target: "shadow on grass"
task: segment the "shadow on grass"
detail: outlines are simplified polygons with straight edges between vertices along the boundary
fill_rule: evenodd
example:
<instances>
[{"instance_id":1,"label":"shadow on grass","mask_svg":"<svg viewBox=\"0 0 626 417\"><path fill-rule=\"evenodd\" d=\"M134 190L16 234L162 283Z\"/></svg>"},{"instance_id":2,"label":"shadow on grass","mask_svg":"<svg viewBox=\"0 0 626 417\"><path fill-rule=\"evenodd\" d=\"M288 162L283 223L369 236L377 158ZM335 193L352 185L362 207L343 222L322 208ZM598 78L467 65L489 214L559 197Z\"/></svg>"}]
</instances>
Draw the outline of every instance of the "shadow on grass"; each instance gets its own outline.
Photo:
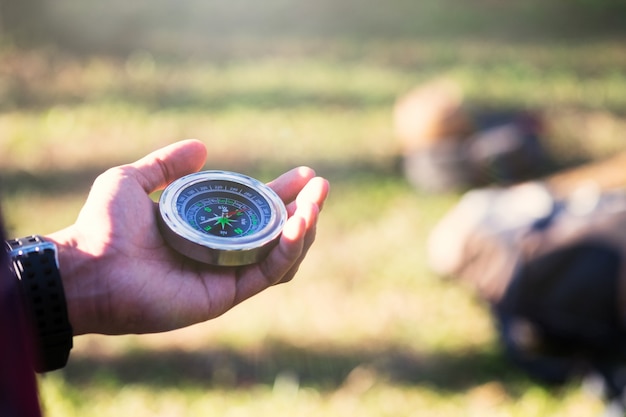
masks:
<instances>
[{"instance_id":1,"label":"shadow on grass","mask_svg":"<svg viewBox=\"0 0 626 417\"><path fill-rule=\"evenodd\" d=\"M26 192L49 196L58 196L81 193L86 197L91 185L98 175L115 164L104 166L92 166L73 169L50 170L34 173L22 170L0 170L0 196L8 196L19 193ZM312 157L299 160L297 164L304 164L315 168L317 174L326 178L333 184L345 183L356 185L371 186L378 183L386 183L391 181L406 182L403 171L401 156L397 154L383 157L368 157L331 161ZM255 158L250 159L241 155L238 159L223 161L209 161L205 169L229 170L243 173L261 179L273 178L293 168L294 164L279 155L274 159L260 161ZM544 166L538 168L538 178L567 169L575 168L591 161L589 158L561 160L550 155ZM131 160L120 160L117 164L127 163Z\"/></svg>"},{"instance_id":2,"label":"shadow on grass","mask_svg":"<svg viewBox=\"0 0 626 417\"><path fill-rule=\"evenodd\" d=\"M250 352L224 349L211 349L194 351L168 350L136 350L115 358L84 356L71 359L69 364L60 374L68 384L80 387L102 383L112 387L124 386L130 384L157 388L178 387L233 389L242 389L256 385L273 385L281 376L288 375L298 381L299 385L326 391L339 389L364 373L352 372L362 370L377 381L408 386L427 386L441 392L459 392L493 381L500 381L511 395L519 395L532 381L512 367L496 348L488 347L483 350L472 350L421 355L398 348L381 348L317 349L293 346L280 341L265 343L261 352L254 351Z\"/></svg>"},{"instance_id":3,"label":"shadow on grass","mask_svg":"<svg viewBox=\"0 0 626 417\"><path fill-rule=\"evenodd\" d=\"M231 108L270 109L326 108L335 109L350 109L387 108L391 106L396 97L390 93L371 94L365 95L359 91L349 92L336 91L332 92L299 91L294 87L283 87L267 88L257 91L233 92L216 92L192 91L186 86L175 88L166 84L154 84L148 89L142 88L136 83L130 83L120 79L117 86L113 86L103 94L89 97L84 97L71 92L55 91L57 92L44 91L34 83L21 83L10 78L0 110L15 109L35 111L44 111L54 106L76 106L86 103L100 102L109 103L122 103L126 106L132 106L150 111L174 110L179 111L216 111ZM429 66L432 73L438 74L443 66L437 62Z\"/></svg>"},{"instance_id":4,"label":"shadow on grass","mask_svg":"<svg viewBox=\"0 0 626 417\"><path fill-rule=\"evenodd\" d=\"M128 163L133 161L127 159L107 166L91 166L72 169L56 169L37 172L15 169L0 169L0 194L6 196L22 192L26 192L44 195L58 195L80 193L86 194L94 180L107 169L114 165ZM371 180L403 180L399 157L392 156L381 158L366 158L335 161L318 160L314 156L297 162L305 163L315 168L318 174L323 176L334 182L353 182L365 178ZM267 178L274 177L292 168L294 163L278 155L271 159L261 161L256 158L248 158L244 155L240 155L237 159L222 161L208 161L205 169L222 169L236 171L260 178Z\"/></svg>"},{"instance_id":5,"label":"shadow on grass","mask_svg":"<svg viewBox=\"0 0 626 417\"><path fill-rule=\"evenodd\" d=\"M85 193L85 196L96 177L107 168L101 167L84 168L63 170L47 170L43 172L33 173L23 170L0 170L0 192L2 196L6 196L23 192L33 193L43 195L60 195L78 193Z\"/></svg>"},{"instance_id":6,"label":"shadow on grass","mask_svg":"<svg viewBox=\"0 0 626 417\"><path fill-rule=\"evenodd\" d=\"M150 47L164 49L189 51L189 45L197 45L196 54L206 50L206 39L216 38L221 40L245 36L256 39L265 38L271 43L278 39L300 39L314 37L362 40L375 39L395 39L409 37L455 39L473 38L502 39L532 39L541 41L555 38L580 39L622 35L624 31L623 19L624 3L617 1L534 1L499 3L484 1L432 0L428 1L396 0L384 4L373 0L345 0L341 2L323 0L315 2L270 0L257 4L239 1L223 2L193 2L183 5L171 0L135 1L131 7L125 2L115 1L108 3L106 8L75 6L66 1L65 8L60 8L62 16L51 12L38 17L38 31L30 37L53 39L59 44L76 50L91 51L98 49L125 53L133 49ZM34 15L37 11L23 10L20 15ZM45 5L53 2L44 0Z\"/></svg>"}]
</instances>

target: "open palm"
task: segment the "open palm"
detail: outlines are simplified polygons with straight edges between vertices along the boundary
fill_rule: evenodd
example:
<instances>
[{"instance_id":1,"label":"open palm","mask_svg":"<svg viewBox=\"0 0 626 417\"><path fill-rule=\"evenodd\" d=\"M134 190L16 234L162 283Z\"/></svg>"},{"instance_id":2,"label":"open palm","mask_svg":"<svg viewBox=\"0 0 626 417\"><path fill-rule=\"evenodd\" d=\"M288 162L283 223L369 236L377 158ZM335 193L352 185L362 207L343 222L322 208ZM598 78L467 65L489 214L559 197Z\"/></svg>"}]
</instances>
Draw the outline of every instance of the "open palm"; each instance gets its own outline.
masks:
<instances>
[{"instance_id":1,"label":"open palm","mask_svg":"<svg viewBox=\"0 0 626 417\"><path fill-rule=\"evenodd\" d=\"M216 267L198 263L175 253L162 239L156 222L157 205L148 195L163 188L172 181L201 168L206 158L206 149L200 141L187 140L162 148L131 164L110 169L97 178L76 222L72 226L49 236L60 247L59 258L70 318L75 334L94 332L111 334L159 332L186 326L219 316L235 305L274 284L292 279L314 239L317 216L328 192L328 183L308 168L302 167L287 172L269 184L287 204L289 216L278 245L260 263L239 267Z\"/></svg>"}]
</instances>

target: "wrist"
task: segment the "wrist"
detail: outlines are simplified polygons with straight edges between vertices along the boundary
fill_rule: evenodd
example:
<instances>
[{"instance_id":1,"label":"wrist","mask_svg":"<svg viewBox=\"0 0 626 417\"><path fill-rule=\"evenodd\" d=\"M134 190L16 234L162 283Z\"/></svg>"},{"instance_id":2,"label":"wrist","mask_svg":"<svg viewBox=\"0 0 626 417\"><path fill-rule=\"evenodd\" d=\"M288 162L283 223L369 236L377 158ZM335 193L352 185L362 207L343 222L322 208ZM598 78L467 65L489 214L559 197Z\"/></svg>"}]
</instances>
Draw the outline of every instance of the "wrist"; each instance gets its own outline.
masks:
<instances>
[{"instance_id":1,"label":"wrist","mask_svg":"<svg viewBox=\"0 0 626 417\"><path fill-rule=\"evenodd\" d=\"M72 228L70 227L48 235L45 238L57 246L57 252L59 268L63 283L69 320L72 326L74 336L89 333L89 323L93 321L93 297L87 296L94 292L87 287L91 280L87 279L92 273L93 264L92 257L79 247L78 241L73 237Z\"/></svg>"}]
</instances>

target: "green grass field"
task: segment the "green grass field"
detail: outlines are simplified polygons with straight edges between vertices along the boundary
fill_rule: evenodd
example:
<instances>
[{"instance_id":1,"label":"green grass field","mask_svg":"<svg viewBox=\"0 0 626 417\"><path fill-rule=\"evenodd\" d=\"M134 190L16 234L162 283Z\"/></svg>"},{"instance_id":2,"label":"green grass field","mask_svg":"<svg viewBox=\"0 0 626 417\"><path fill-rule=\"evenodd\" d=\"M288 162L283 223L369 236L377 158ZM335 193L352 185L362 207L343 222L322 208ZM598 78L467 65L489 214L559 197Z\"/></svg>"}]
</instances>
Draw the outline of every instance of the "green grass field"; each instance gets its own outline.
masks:
<instances>
[{"instance_id":1,"label":"green grass field","mask_svg":"<svg viewBox=\"0 0 626 417\"><path fill-rule=\"evenodd\" d=\"M129 162L162 145L191 136L204 141L209 149L207 168L236 170L267 180L294 165L308 164L331 181L331 193L320 222L317 241L294 283L271 289L214 321L163 335L108 337L92 335L77 338L68 368L39 378L43 404L48 416L346 416L593 416L602 412L602 401L581 389L578 383L556 388L541 387L510 366L501 355L488 312L469 290L434 275L426 266L425 241L432 226L457 199L459 194L430 195L411 188L396 168L397 148L391 131L391 107L398 94L433 77L448 76L460 81L472 101L489 105L541 108L550 116L548 146L562 162L606 156L624 147L626 103L626 49L618 18L600 7L580 2L420 1L329 1L269 0L263 3L171 0L102 3L60 0L47 13L55 42L21 49L5 38L0 49L0 154L4 212L12 236L51 232L73 221L96 174L114 164Z\"/></svg>"}]
</instances>

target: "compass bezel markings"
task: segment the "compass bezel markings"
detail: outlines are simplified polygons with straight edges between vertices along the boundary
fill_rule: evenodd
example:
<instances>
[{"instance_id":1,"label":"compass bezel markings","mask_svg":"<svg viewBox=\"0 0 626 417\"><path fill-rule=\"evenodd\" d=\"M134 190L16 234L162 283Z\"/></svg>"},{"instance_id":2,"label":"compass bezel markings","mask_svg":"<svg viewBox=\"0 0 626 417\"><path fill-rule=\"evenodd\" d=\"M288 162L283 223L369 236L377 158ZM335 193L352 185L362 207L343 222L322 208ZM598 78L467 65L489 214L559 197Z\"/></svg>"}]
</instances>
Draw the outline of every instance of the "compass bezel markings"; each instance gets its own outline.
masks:
<instances>
[{"instance_id":1,"label":"compass bezel markings","mask_svg":"<svg viewBox=\"0 0 626 417\"><path fill-rule=\"evenodd\" d=\"M235 238L253 234L267 226L271 216L271 209L268 202L258 193L246 187L238 187L234 185L227 186L223 184L209 184L214 180L209 180L203 183L194 184L181 192L177 200L177 210L180 217L196 230L203 233L208 232L198 225L195 218L198 210L213 205L219 204L231 207L235 210L242 210L250 220L250 224L244 233L235 236L227 235L222 237ZM213 235L219 238L223 236Z\"/></svg>"}]
</instances>

